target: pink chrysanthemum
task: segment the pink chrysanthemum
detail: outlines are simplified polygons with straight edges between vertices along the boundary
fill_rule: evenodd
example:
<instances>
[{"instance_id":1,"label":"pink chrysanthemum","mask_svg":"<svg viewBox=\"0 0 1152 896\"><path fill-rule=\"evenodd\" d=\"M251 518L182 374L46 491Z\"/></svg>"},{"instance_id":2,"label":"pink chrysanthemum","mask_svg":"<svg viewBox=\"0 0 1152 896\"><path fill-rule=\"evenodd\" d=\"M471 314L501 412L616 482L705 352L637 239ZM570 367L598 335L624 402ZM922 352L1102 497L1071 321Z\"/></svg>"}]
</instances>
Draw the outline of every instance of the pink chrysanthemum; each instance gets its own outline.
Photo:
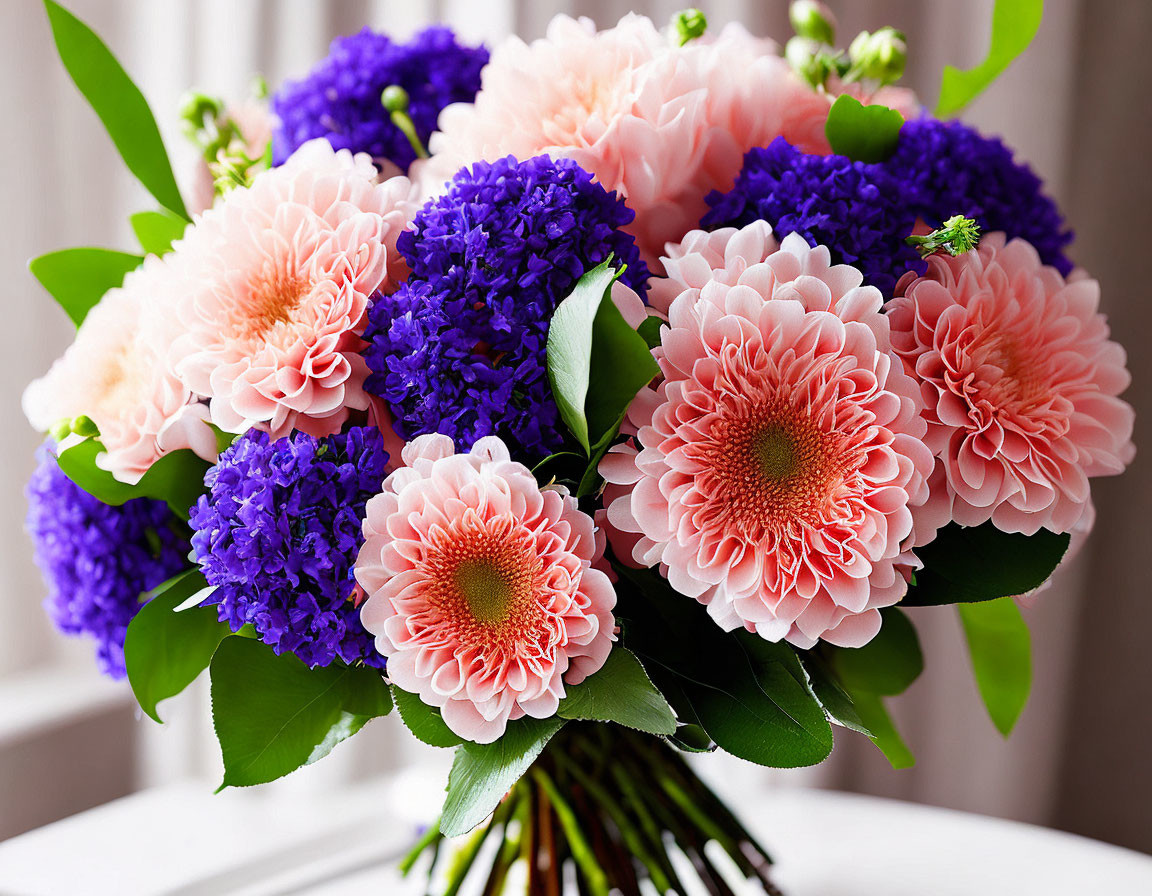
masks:
<instances>
[{"instance_id":1,"label":"pink chrysanthemum","mask_svg":"<svg viewBox=\"0 0 1152 896\"><path fill-rule=\"evenodd\" d=\"M1058 532L1071 532L1089 505L1089 477L1120 473L1132 457L1133 408L1117 397L1130 383L1123 347L1110 340L1105 318L1098 313L1099 285L1080 273L1066 281L1054 268L1044 266L1032 246L1020 239L1006 243L1002 233L983 236L978 249L958 257L932 256L924 278L905 277L889 307L894 347L918 382L926 406L927 442L939 459L937 477L944 487L934 488L929 507L938 518L973 526L990 520L1001 530L1031 534L1042 527Z\"/></svg>"},{"instance_id":2,"label":"pink chrysanthemum","mask_svg":"<svg viewBox=\"0 0 1152 896\"><path fill-rule=\"evenodd\" d=\"M367 371L359 352L369 299L375 292L390 290L405 273L403 260L395 250L396 239L415 209L411 184L400 176L380 183L368 156L333 151L326 141L317 140L303 146L284 166L257 175L251 187L234 189L198 220L176 247L173 259L183 278L183 291L175 311L182 330L169 353L175 371L190 390L210 399L212 422L228 432L241 432L253 426L279 437L297 428L319 437L339 430L350 409L367 408L363 384Z\"/></svg>"},{"instance_id":3,"label":"pink chrysanthemum","mask_svg":"<svg viewBox=\"0 0 1152 896\"><path fill-rule=\"evenodd\" d=\"M44 377L30 384L23 397L25 414L35 428L46 431L61 421L87 414L96 424L106 451L97 457L97 463L123 481L134 484L162 454L189 447L208 461L216 460L216 439L206 422L207 410L171 373L164 360L165 339L163 309L170 306L173 286L172 273L164 261L151 255L138 270L129 273L120 288L109 291L89 313L77 333L75 341Z\"/></svg>"},{"instance_id":4,"label":"pink chrysanthemum","mask_svg":"<svg viewBox=\"0 0 1152 896\"><path fill-rule=\"evenodd\" d=\"M819 638L850 647L863 644L879 630L879 608L897 602L907 587L896 566L913 562L907 549L914 539L913 509L925 501L933 458L924 443L916 386L892 354L880 294L853 267L829 265L829 253L792 234L776 252L731 278L721 273L698 289L690 288L672 303L659 360L664 380L630 408L638 446L621 445L606 456L600 470L610 485L630 487L607 508L613 527L637 537L632 558L646 567L659 564L676 590L701 601L724 629L745 627L767 638L809 647Z\"/></svg>"},{"instance_id":5,"label":"pink chrysanthemum","mask_svg":"<svg viewBox=\"0 0 1152 896\"><path fill-rule=\"evenodd\" d=\"M606 574L595 566L601 558L592 519L578 510L576 499L553 489L541 491L528 468L510 460L506 446L496 437L481 438L468 454L454 454L451 438L428 434L411 441L402 452L405 465L387 477L382 493L368 502L364 527L365 543L356 566L356 578L367 594L361 619L388 660L388 675L397 686L440 708L447 725L460 736L485 744L499 738L510 721L526 715L538 718L553 716L567 684L576 684L603 666L613 643L615 593Z\"/></svg>"},{"instance_id":6,"label":"pink chrysanthemum","mask_svg":"<svg viewBox=\"0 0 1152 896\"><path fill-rule=\"evenodd\" d=\"M522 160L542 153L573 158L608 189L618 191L637 214L632 231L651 267L668 243L695 227L707 208L704 199L710 190L731 188L747 151L782 135L804 152L828 153L824 126L833 96L810 89L774 51L772 42L754 39L742 28L728 28L714 36L679 47L644 17L629 14L615 27L598 33L590 20L559 16L550 23L546 38L527 45L513 37L498 46L482 76L482 87L473 104L450 106L440 115L440 132L431 137L432 160L421 169L425 187L435 189L464 165L511 154Z\"/></svg>"}]
</instances>

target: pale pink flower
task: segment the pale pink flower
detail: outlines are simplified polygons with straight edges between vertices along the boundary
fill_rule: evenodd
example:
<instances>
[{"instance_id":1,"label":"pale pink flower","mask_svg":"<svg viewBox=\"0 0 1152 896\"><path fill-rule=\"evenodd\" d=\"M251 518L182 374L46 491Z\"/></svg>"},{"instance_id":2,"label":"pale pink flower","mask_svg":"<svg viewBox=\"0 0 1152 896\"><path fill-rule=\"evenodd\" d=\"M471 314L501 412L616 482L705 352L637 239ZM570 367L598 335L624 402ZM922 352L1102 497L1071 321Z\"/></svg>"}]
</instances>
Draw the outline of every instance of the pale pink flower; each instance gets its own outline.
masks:
<instances>
[{"instance_id":1,"label":"pale pink flower","mask_svg":"<svg viewBox=\"0 0 1152 896\"><path fill-rule=\"evenodd\" d=\"M880 627L879 608L898 602L908 587L897 567L913 561L908 549L914 539L914 509L925 501L933 459L925 444L916 385L892 354L879 291L861 285L863 275L848 266L830 264L827 248L811 248L794 234L763 261L747 265L741 256L733 260L741 272L729 278L723 269L700 288L688 288L672 304L658 359L664 379L629 408L637 444L616 446L601 464L601 473L617 494L607 510L612 527L635 540L631 558L643 566L659 565L675 589L708 605L711 616L727 630L744 626L766 638L811 647L818 638L849 647L866 643Z\"/></svg>"},{"instance_id":2,"label":"pale pink flower","mask_svg":"<svg viewBox=\"0 0 1152 896\"><path fill-rule=\"evenodd\" d=\"M983 236L977 249L957 257L932 255L924 278L904 277L889 308L894 347L920 385L929 432L926 440L938 458L940 488L934 488L930 503L937 515L970 527L990 520L1000 530L1032 534L1042 527L1058 532L1072 531L1089 505L1089 477L1120 473L1132 458L1133 409L1118 397L1130 383L1124 348L1110 340L1106 320L1099 312L1099 284L1080 273L1066 281L1054 268L1043 265L1033 247L1019 238L1006 243L1003 233Z\"/></svg>"},{"instance_id":3,"label":"pale pink flower","mask_svg":"<svg viewBox=\"0 0 1152 896\"><path fill-rule=\"evenodd\" d=\"M576 499L559 490L540 490L529 469L511 459L503 442L497 437L481 438L467 454L454 454L450 437L426 434L410 442L403 450L404 465L386 478L382 493L368 501L364 526L365 541L354 571L367 596L361 612L363 625L376 636L377 649L388 658L388 675L395 684L441 710L445 723L460 736L484 744L498 739L510 721L525 716L545 719L555 714L566 684L576 684L602 667L613 645L615 594L607 575L596 567L604 545L597 543L592 519L578 510Z\"/></svg>"},{"instance_id":4,"label":"pale pink flower","mask_svg":"<svg viewBox=\"0 0 1152 896\"><path fill-rule=\"evenodd\" d=\"M105 451L97 457L97 464L125 482L135 483L159 457L173 450L189 447L206 460L216 461L216 438L206 422L207 410L171 372L165 361L165 309L171 309L174 284L172 272L163 260L150 255L139 270L128 273L121 287L109 291L86 317L70 347L44 377L30 384L23 397L24 412L33 426L45 432L59 422L86 414L97 424Z\"/></svg>"},{"instance_id":5,"label":"pale pink flower","mask_svg":"<svg viewBox=\"0 0 1152 896\"><path fill-rule=\"evenodd\" d=\"M359 352L369 299L375 292L392 290L407 271L395 248L397 237L414 213L413 188L402 176L380 182L368 156L333 151L325 140L305 144L284 166L258 174L249 188L236 188L205 213L176 245L172 258L184 281L176 313L180 331L169 354L175 372L191 391L209 398L212 421L227 432L241 432L255 426L277 438L297 428L319 437L339 430L351 409L366 410L368 402L362 386L368 370Z\"/></svg>"},{"instance_id":6,"label":"pale pink flower","mask_svg":"<svg viewBox=\"0 0 1152 896\"><path fill-rule=\"evenodd\" d=\"M418 169L426 189L434 190L465 164L513 155L522 160L540 154L573 158L607 189L618 191L637 215L631 228L649 264L655 264L667 241L677 240L696 225L707 208L704 198L711 189L730 189L750 148L767 145L780 134L805 152L829 152L823 128L833 97L803 84L769 42L756 40L741 29L726 29L715 36L677 47L645 18L629 14L615 27L598 33L588 19L554 18L544 39L527 45L513 37L497 47L482 76L482 88L474 102L445 108L431 143L433 158Z\"/></svg>"}]
</instances>

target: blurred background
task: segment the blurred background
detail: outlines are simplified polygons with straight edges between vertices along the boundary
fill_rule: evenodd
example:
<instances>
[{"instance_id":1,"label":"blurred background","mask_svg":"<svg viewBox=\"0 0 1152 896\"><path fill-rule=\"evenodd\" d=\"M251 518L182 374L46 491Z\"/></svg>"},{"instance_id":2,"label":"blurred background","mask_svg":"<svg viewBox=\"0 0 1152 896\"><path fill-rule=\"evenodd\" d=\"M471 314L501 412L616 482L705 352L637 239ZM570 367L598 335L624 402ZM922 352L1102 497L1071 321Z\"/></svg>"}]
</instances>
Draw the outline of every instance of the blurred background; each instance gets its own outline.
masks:
<instances>
[{"instance_id":1,"label":"blurred background","mask_svg":"<svg viewBox=\"0 0 1152 896\"><path fill-rule=\"evenodd\" d=\"M1134 385L1126 397L1137 407L1137 461L1122 479L1094 483L1099 522L1088 546L1026 615L1034 636L1034 694L1011 740L1001 739L987 718L973 684L957 618L949 607L913 611L928 659L925 674L892 709L919 763L896 773L864 738L840 730L834 757L820 768L785 773L739 768L741 787L760 780L770 801L772 786L820 786L884 795L1039 823L1152 852L1152 671L1147 640L1152 629L1152 588L1142 563L1152 555L1152 529L1142 514L1152 511L1152 358L1148 351L1152 309L1143 269L1152 235L1152 180L1147 171L1152 115L1146 59L1152 12L1149 0L1048 0L1043 25L1031 49L964 116L984 131L1003 136L1041 175L1079 234L1070 254L1102 283L1104 309L1129 352ZM208 790L220 780L203 681L162 708L164 727L140 716L126 684L99 678L87 643L67 641L52 630L40 607L44 592L23 528L24 492L38 438L23 421L19 394L66 347L73 331L66 318L26 271L26 260L51 249L86 244L133 248L126 215L151 206L58 63L42 6L35 0L8 0L0 14L0 94L4 127L0 182L9 216L0 226L0 267L6 284L1 331L10 372L0 384L0 418L7 421L0 457L0 840L136 790L192 777ZM182 142L175 115L180 96L190 85L237 100L245 97L253 74L264 73L273 89L286 77L300 76L325 54L330 38L368 26L402 37L432 21L445 21L473 41L494 42L511 32L538 38L555 12L590 16L606 27L632 8L665 23L682 5L672 0L65 0L67 6L101 33L151 102L178 170L190 171L195 153ZM943 63L972 66L985 54L993 0L831 0L844 46L858 30L890 24L907 32L910 61L906 82L932 107ZM378 722L323 762L266 789L265 795L316 793L429 756L389 720ZM734 19L783 43L789 35L786 0L707 0L699 3L714 28ZM732 781L738 768L708 761L710 776Z\"/></svg>"}]
</instances>

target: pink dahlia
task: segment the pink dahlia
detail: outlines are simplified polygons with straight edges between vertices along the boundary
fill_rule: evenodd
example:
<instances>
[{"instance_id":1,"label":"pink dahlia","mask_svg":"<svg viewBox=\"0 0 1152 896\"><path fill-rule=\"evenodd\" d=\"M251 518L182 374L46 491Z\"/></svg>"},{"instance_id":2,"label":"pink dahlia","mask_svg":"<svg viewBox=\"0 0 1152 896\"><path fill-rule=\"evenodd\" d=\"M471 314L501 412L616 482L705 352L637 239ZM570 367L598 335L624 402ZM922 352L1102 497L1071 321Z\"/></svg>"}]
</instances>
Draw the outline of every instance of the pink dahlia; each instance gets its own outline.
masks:
<instances>
[{"instance_id":1,"label":"pink dahlia","mask_svg":"<svg viewBox=\"0 0 1152 896\"><path fill-rule=\"evenodd\" d=\"M701 601L724 629L745 627L767 638L809 647L821 638L839 645L859 646L880 628L878 608L896 603L907 589L897 567L914 561L907 550L914 539L913 510L927 499L926 479L933 467L915 384L892 354L879 291L861 285L862 275L851 267L830 265L826 248L811 249L800 237L789 236L780 250L732 277L717 276L673 301L659 359L664 379L630 408L636 445L615 448L600 467L609 486L623 487L607 509L611 526L635 539L631 557L645 567L659 564L676 590Z\"/></svg>"},{"instance_id":2,"label":"pink dahlia","mask_svg":"<svg viewBox=\"0 0 1152 896\"><path fill-rule=\"evenodd\" d=\"M236 188L205 213L176 246L173 261L184 280L176 314L182 332L175 339L169 357L176 373L190 390L209 399L212 421L227 432L241 432L255 426L277 438L297 428L319 437L339 430L350 408L364 410L368 402L362 386L368 370L359 354L368 303L373 293L391 290L407 272L394 244L415 209L411 184L400 176L380 182L368 156L333 151L326 141L317 140L303 146L284 166L259 174L249 188Z\"/></svg>"},{"instance_id":3,"label":"pink dahlia","mask_svg":"<svg viewBox=\"0 0 1152 896\"><path fill-rule=\"evenodd\" d=\"M134 484L162 454L188 447L207 460L216 460L216 438L206 422L207 410L171 372L165 361L166 338L164 309L170 307L175 282L167 263L151 255L138 270L129 273L120 288L110 290L90 312L77 332L75 341L44 377L30 384L22 400L26 415L35 428L46 431L61 421L87 414L96 424L106 451L97 457L97 463L123 481Z\"/></svg>"},{"instance_id":4,"label":"pink dahlia","mask_svg":"<svg viewBox=\"0 0 1152 896\"><path fill-rule=\"evenodd\" d=\"M809 88L774 51L774 44L752 38L743 29L729 28L712 37L679 47L645 18L629 14L615 27L598 33L590 20L553 19L545 38L528 45L512 37L496 49L482 76L482 87L473 104L445 108L431 143L433 158L421 170L425 186L434 190L464 165L511 154L523 159L540 154L573 158L608 189L618 191L637 214L631 229L651 266L669 240L677 240L694 227L707 209L704 198L710 190L731 188L747 151L782 135L805 152L829 152L823 128L832 97Z\"/></svg>"},{"instance_id":5,"label":"pink dahlia","mask_svg":"<svg viewBox=\"0 0 1152 896\"><path fill-rule=\"evenodd\" d=\"M395 684L441 710L446 724L462 737L485 744L499 738L510 721L526 715L542 719L554 715L567 685L578 683L604 665L613 641L615 594L607 575L596 567L601 555L591 518L579 511L575 498L556 490L540 490L528 468L511 460L503 442L494 436L480 439L468 454L454 454L452 440L443 435L424 435L410 442L402 452L405 465L386 478L382 493L368 502L364 526L365 542L356 565L356 577L367 596L361 615L364 626L376 636L377 649L388 658L388 674Z\"/></svg>"},{"instance_id":6,"label":"pink dahlia","mask_svg":"<svg viewBox=\"0 0 1152 896\"><path fill-rule=\"evenodd\" d=\"M1032 534L1042 527L1058 532L1071 532L1089 506L1089 477L1120 473L1132 457L1133 408L1117 397L1130 383L1123 347L1110 340L1106 320L1099 312L1099 283L1075 272L1067 281L1054 268L1043 265L1033 247L1019 238L1006 243L1002 233L984 236L978 249L958 257L932 256L925 277L903 279L889 308L894 348L919 384L928 424L927 442L939 460L930 506L935 516L971 526L991 520L1000 530Z\"/></svg>"}]
</instances>

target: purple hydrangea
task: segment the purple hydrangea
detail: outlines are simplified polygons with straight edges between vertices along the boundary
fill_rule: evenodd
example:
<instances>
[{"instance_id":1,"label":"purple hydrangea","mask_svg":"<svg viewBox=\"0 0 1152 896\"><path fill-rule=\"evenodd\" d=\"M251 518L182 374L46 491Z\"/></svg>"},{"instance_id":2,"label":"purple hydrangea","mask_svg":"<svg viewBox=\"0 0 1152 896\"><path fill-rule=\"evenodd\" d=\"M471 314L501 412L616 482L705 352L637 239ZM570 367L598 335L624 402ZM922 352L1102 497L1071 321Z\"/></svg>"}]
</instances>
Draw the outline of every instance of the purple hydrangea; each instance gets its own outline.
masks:
<instances>
[{"instance_id":1,"label":"purple hydrangea","mask_svg":"<svg viewBox=\"0 0 1152 896\"><path fill-rule=\"evenodd\" d=\"M286 82L272 98L271 107L278 121L273 134L273 159L279 165L305 141L325 136L335 148L368 153L376 159L387 159L405 171L416 157L413 149L381 104L381 92L392 84L405 88L410 100L409 111L420 139L426 145L442 109L453 102L471 102L480 87L480 73L490 57L486 48L462 46L449 28L435 25L420 32L405 44L368 30L332 41L329 55L302 80Z\"/></svg>"},{"instance_id":2,"label":"purple hydrangea","mask_svg":"<svg viewBox=\"0 0 1152 896\"><path fill-rule=\"evenodd\" d=\"M975 218L985 231L1004 231L1009 239L1020 237L1031 243L1045 263L1054 266L1067 276L1073 266L1063 251L1074 238L1054 202L1044 194L1042 182L1028 166L1015 162L1012 150L999 139L983 136L974 129L957 121L943 122L927 117L904 123L895 154L883 165L898 182L914 212L934 227L955 213Z\"/></svg>"},{"instance_id":3,"label":"purple hydrangea","mask_svg":"<svg viewBox=\"0 0 1152 896\"><path fill-rule=\"evenodd\" d=\"M546 372L546 341L550 316L584 273L610 257L628 266L621 279L643 296L649 274L632 237L619 229L635 217L620 198L606 190L573 161L538 157L520 163L511 157L460 170L444 194L430 201L415 218L414 229L400 235L398 247L413 271L408 281L393 295L379 297L370 310L365 356L372 373L365 388L389 402L398 433L406 439L434 431L453 437L459 450L466 450L480 437L496 434L531 461L560 447L564 436Z\"/></svg>"},{"instance_id":4,"label":"purple hydrangea","mask_svg":"<svg viewBox=\"0 0 1152 896\"><path fill-rule=\"evenodd\" d=\"M28 511L25 524L33 542L35 561L41 570L50 593L44 604L52 621L64 633L94 638L99 669L115 679L125 676L123 647L127 626L141 606L140 596L188 567L187 529L164 502L140 498L116 507L104 504L73 483L59 467L51 443L45 443L37 453L38 465L27 486Z\"/></svg>"},{"instance_id":5,"label":"purple hydrangea","mask_svg":"<svg viewBox=\"0 0 1152 896\"><path fill-rule=\"evenodd\" d=\"M272 443L266 433L250 431L236 440L204 477L208 491L191 512L193 554L209 583L217 588L212 597L219 605L220 618L235 630L252 623L260 638L279 654L289 650L311 667L329 665L336 659L384 667L384 658L375 651L372 636L362 627L354 597L353 565L363 541L361 529L366 501L380 491L388 458L379 430L365 427L320 439L299 432Z\"/></svg>"},{"instance_id":6,"label":"purple hydrangea","mask_svg":"<svg viewBox=\"0 0 1152 896\"><path fill-rule=\"evenodd\" d=\"M748 151L734 187L724 194L714 190L706 199L711 209L700 222L706 230L743 226L759 219L769 221L778 240L797 232L811 245L828 246L835 262L853 265L864 274L864 281L890 296L899 277L908 269L924 270L917 251L903 241L914 229L917 211L907 203L907 188L880 165L855 162L838 155L808 155L794 148L780 136L767 147Z\"/></svg>"}]
</instances>

